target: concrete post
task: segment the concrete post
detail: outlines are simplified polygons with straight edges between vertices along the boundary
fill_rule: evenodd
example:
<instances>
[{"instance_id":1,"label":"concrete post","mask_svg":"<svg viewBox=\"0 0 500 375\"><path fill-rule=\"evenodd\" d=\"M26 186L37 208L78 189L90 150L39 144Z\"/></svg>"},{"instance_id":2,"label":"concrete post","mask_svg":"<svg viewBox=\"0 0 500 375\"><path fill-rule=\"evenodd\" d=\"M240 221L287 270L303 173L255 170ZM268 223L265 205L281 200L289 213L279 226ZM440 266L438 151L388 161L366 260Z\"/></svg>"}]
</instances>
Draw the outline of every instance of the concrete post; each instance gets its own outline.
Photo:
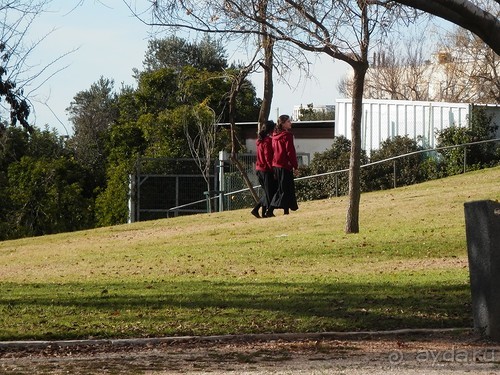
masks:
<instances>
[{"instance_id":1,"label":"concrete post","mask_svg":"<svg viewBox=\"0 0 500 375\"><path fill-rule=\"evenodd\" d=\"M500 341L500 202L486 200L482 201L468 202L464 204L466 227L466 232L470 277L474 326L476 330L496 341Z\"/></svg>"}]
</instances>

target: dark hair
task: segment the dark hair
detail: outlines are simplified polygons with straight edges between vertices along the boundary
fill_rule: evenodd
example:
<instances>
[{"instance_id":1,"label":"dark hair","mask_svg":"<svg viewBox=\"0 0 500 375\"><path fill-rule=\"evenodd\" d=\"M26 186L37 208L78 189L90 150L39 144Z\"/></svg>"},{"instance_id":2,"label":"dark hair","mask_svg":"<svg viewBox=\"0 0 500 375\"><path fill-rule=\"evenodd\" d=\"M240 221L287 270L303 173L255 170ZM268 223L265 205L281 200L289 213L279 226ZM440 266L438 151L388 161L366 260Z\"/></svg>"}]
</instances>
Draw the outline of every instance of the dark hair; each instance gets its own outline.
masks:
<instances>
[{"instance_id":1,"label":"dark hair","mask_svg":"<svg viewBox=\"0 0 500 375\"><path fill-rule=\"evenodd\" d=\"M258 134L258 139L261 140L265 138L267 136L272 133L276 125L273 120L268 120L263 124L259 133Z\"/></svg>"},{"instance_id":2,"label":"dark hair","mask_svg":"<svg viewBox=\"0 0 500 375\"><path fill-rule=\"evenodd\" d=\"M283 131L283 124L287 122L290 118L290 117L291 116L283 114L285 115L280 115L278 119L278 122L276 126L275 131L277 133L279 133Z\"/></svg>"}]
</instances>

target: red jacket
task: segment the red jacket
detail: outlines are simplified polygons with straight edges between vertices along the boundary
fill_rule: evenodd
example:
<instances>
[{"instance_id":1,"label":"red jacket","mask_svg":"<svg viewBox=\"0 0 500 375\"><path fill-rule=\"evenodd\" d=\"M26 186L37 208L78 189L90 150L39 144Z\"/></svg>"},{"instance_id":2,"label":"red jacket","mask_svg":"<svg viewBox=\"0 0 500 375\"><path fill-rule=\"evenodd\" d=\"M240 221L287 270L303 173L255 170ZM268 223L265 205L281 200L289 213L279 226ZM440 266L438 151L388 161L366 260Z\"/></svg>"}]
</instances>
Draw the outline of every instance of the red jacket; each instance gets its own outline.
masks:
<instances>
[{"instance_id":1,"label":"red jacket","mask_svg":"<svg viewBox=\"0 0 500 375\"><path fill-rule=\"evenodd\" d=\"M272 139L272 144L274 153L272 165L273 167L277 167L284 168L288 170L297 169L298 165L295 147L294 148L293 134L289 131L286 130L279 133L274 133Z\"/></svg>"},{"instance_id":2,"label":"red jacket","mask_svg":"<svg viewBox=\"0 0 500 375\"><path fill-rule=\"evenodd\" d=\"M270 172L272 170L273 152L272 143L272 139L270 136L266 136L263 140L258 139L256 142L257 146L257 160L255 166L256 171L257 170Z\"/></svg>"}]
</instances>

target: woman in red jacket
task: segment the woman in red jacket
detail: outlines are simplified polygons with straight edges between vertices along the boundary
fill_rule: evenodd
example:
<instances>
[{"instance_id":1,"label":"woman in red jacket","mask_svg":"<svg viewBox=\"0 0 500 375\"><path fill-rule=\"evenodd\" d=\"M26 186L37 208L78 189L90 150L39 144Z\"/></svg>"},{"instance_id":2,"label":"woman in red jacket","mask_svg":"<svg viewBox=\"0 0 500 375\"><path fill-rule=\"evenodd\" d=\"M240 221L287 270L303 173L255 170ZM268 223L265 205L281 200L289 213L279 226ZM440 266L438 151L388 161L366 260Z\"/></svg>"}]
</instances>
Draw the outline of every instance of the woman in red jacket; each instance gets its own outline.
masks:
<instances>
[{"instance_id":1,"label":"woman in red jacket","mask_svg":"<svg viewBox=\"0 0 500 375\"><path fill-rule=\"evenodd\" d=\"M289 210L296 211L298 208L295 191L294 178L294 173L298 168L298 163L294 144L293 135L290 130L292 126L290 116L286 115L281 115L278 120L272 139L273 153L273 160L272 164L275 177L278 183L278 187L271 203L271 207L268 211L267 216L273 216L273 208L279 208L283 209L285 215L289 214Z\"/></svg>"},{"instance_id":2,"label":"woman in red jacket","mask_svg":"<svg viewBox=\"0 0 500 375\"><path fill-rule=\"evenodd\" d=\"M257 159L255 167L257 176L264 193L260 200L250 213L259 219L259 208L262 207L262 217L266 217L266 212L270 207L271 201L276 191L276 183L273 172L272 163L273 158L272 139L272 134L276 125L273 120L268 120L262 127L261 131L258 134L258 138L256 142L257 148Z\"/></svg>"}]
</instances>

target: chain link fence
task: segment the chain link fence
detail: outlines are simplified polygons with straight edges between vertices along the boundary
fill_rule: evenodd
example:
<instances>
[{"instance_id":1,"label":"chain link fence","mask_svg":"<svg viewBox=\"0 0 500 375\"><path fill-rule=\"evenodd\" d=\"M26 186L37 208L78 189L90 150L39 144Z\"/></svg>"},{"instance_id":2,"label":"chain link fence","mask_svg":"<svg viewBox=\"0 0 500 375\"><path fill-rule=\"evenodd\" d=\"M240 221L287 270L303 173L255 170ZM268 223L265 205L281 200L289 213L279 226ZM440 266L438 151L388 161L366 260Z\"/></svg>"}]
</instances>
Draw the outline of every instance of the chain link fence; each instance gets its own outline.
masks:
<instances>
[{"instance_id":1,"label":"chain link fence","mask_svg":"<svg viewBox=\"0 0 500 375\"><path fill-rule=\"evenodd\" d=\"M214 173L210 175L208 184L199 169L195 159L149 158L141 158L137 161L135 174L131 176L130 199L129 205L130 215L129 222L151 220L189 214L207 212L206 200L203 198L205 193L215 186L216 181Z\"/></svg>"}]
</instances>

